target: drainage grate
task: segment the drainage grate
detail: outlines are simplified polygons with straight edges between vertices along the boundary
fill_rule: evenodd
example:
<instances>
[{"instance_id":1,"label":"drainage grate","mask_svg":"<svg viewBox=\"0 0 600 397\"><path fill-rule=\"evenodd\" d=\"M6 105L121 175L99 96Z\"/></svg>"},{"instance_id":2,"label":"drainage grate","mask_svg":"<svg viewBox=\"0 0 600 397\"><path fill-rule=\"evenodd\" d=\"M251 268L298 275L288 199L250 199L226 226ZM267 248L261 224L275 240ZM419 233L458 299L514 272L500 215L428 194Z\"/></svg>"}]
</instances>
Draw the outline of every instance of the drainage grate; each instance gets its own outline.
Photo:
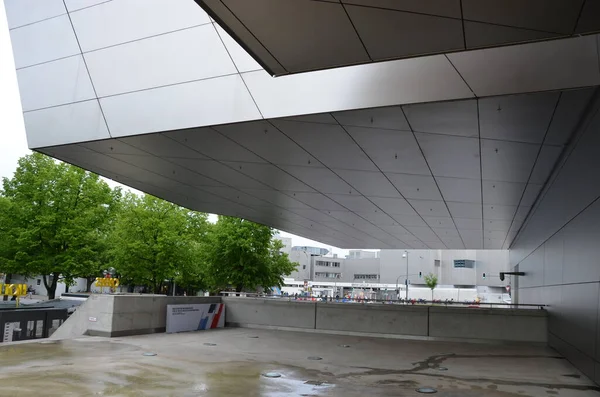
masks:
<instances>
[{"instance_id":1,"label":"drainage grate","mask_svg":"<svg viewBox=\"0 0 600 397\"><path fill-rule=\"evenodd\" d=\"M310 356L309 355L308 360L322 360L322 357L316 356Z\"/></svg>"},{"instance_id":2,"label":"drainage grate","mask_svg":"<svg viewBox=\"0 0 600 397\"><path fill-rule=\"evenodd\" d=\"M324 381L316 380L311 380L304 382L304 383L308 385L320 386L326 383Z\"/></svg>"},{"instance_id":3,"label":"drainage grate","mask_svg":"<svg viewBox=\"0 0 600 397\"><path fill-rule=\"evenodd\" d=\"M426 394L430 394L437 393L437 389L429 387L422 387L424 388L420 388L416 389L417 392Z\"/></svg>"},{"instance_id":4,"label":"drainage grate","mask_svg":"<svg viewBox=\"0 0 600 397\"><path fill-rule=\"evenodd\" d=\"M441 366L437 368L437 370L442 371L447 371L448 369L447 367L443 367Z\"/></svg>"},{"instance_id":5,"label":"drainage grate","mask_svg":"<svg viewBox=\"0 0 600 397\"><path fill-rule=\"evenodd\" d=\"M217 344L215 343L203 343L203 345L208 346L217 346Z\"/></svg>"},{"instance_id":6,"label":"drainage grate","mask_svg":"<svg viewBox=\"0 0 600 397\"><path fill-rule=\"evenodd\" d=\"M346 348L350 348L351 346L350 345L342 344L338 346L341 346L339 347Z\"/></svg>"},{"instance_id":7,"label":"drainage grate","mask_svg":"<svg viewBox=\"0 0 600 397\"><path fill-rule=\"evenodd\" d=\"M146 352L141 355L145 356L157 356L157 353L150 352Z\"/></svg>"},{"instance_id":8,"label":"drainage grate","mask_svg":"<svg viewBox=\"0 0 600 397\"><path fill-rule=\"evenodd\" d=\"M248 338L256 339L260 338L257 336L248 336Z\"/></svg>"}]
</instances>

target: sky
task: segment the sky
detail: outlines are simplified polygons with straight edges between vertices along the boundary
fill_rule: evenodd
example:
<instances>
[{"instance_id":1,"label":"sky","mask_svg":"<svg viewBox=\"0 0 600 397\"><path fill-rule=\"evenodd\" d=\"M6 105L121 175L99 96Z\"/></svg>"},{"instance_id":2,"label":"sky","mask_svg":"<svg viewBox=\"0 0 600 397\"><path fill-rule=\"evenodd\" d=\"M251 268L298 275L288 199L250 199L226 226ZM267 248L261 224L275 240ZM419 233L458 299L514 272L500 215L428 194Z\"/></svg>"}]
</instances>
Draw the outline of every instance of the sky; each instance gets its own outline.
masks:
<instances>
[{"instance_id":1,"label":"sky","mask_svg":"<svg viewBox=\"0 0 600 397\"><path fill-rule=\"evenodd\" d=\"M4 7L0 3L0 177L12 177L17 166L17 162L19 158L30 153L27 144L16 75L8 27ZM284 237L292 237L292 245L305 246L313 246L331 249L342 258L348 254L348 250L340 249L282 231L280 234ZM117 182L109 181L110 186L119 186ZM211 215L210 219L216 222L216 215Z\"/></svg>"}]
</instances>

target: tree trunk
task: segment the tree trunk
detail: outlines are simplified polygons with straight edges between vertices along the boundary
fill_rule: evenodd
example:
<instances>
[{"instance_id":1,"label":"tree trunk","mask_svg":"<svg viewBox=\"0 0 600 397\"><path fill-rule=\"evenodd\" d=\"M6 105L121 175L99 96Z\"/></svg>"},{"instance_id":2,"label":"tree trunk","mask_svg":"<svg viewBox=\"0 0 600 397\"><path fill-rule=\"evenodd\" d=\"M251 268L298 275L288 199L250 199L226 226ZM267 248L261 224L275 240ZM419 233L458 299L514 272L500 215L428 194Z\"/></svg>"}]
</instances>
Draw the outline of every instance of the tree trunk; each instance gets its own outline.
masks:
<instances>
[{"instance_id":1,"label":"tree trunk","mask_svg":"<svg viewBox=\"0 0 600 397\"><path fill-rule=\"evenodd\" d=\"M10 284L12 276L11 274L5 274L5 279L4 283L6 284ZM6 295L3 297L3 301L7 301L8 299L8 295Z\"/></svg>"},{"instance_id":2,"label":"tree trunk","mask_svg":"<svg viewBox=\"0 0 600 397\"><path fill-rule=\"evenodd\" d=\"M51 275L52 279L50 284L48 284L48 280L46 275L43 275L43 281L47 291L49 301L50 300L55 299L56 290L59 277L60 273L54 273Z\"/></svg>"},{"instance_id":3,"label":"tree trunk","mask_svg":"<svg viewBox=\"0 0 600 397\"><path fill-rule=\"evenodd\" d=\"M94 277L87 277L86 280L86 292L91 292L91 287L94 282L96 278Z\"/></svg>"},{"instance_id":4,"label":"tree trunk","mask_svg":"<svg viewBox=\"0 0 600 397\"><path fill-rule=\"evenodd\" d=\"M236 286L236 292L237 292L236 296L240 296L240 292L244 291L243 290L243 284L240 284Z\"/></svg>"}]
</instances>

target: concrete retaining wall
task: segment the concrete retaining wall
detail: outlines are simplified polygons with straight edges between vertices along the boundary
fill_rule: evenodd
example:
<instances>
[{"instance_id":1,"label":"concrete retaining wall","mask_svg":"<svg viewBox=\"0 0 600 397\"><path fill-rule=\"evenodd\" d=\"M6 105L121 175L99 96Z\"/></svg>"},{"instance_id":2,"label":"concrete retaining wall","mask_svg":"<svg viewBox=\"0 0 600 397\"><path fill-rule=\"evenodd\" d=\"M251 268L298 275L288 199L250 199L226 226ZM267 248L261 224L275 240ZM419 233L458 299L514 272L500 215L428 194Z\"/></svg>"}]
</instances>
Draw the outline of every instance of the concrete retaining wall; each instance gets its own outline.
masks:
<instances>
[{"instance_id":1,"label":"concrete retaining wall","mask_svg":"<svg viewBox=\"0 0 600 397\"><path fill-rule=\"evenodd\" d=\"M515 341L539 342L547 343L547 312L543 310L493 309L482 309L430 307L429 312L429 336L433 337Z\"/></svg>"},{"instance_id":2,"label":"concrete retaining wall","mask_svg":"<svg viewBox=\"0 0 600 397\"><path fill-rule=\"evenodd\" d=\"M167 305L182 304L221 303L221 297L176 297L160 295L113 295L112 326L108 335L99 333L93 331L89 332L90 335L105 336L117 336L134 335L165 332L166 328L166 311Z\"/></svg>"},{"instance_id":3,"label":"concrete retaining wall","mask_svg":"<svg viewBox=\"0 0 600 397\"><path fill-rule=\"evenodd\" d=\"M427 335L428 319L428 307L422 306L415 306L403 307L399 311L397 306L389 305L369 305L337 303L318 304L316 314L316 329L326 330L403 335L413 335L420 336Z\"/></svg>"},{"instance_id":4,"label":"concrete retaining wall","mask_svg":"<svg viewBox=\"0 0 600 397\"><path fill-rule=\"evenodd\" d=\"M282 300L227 297L222 299L226 308L226 326L246 326L291 328L329 332L396 335L416 336L428 338L547 343L547 312L542 310L512 309L486 309L451 307L390 305L306 302Z\"/></svg>"},{"instance_id":5,"label":"concrete retaining wall","mask_svg":"<svg viewBox=\"0 0 600 397\"><path fill-rule=\"evenodd\" d=\"M82 335L105 336L110 337L165 332L166 324L166 308L168 304L225 303L225 319L228 326L250 326L310 330L325 332L332 332L388 335L393 336L401 335L433 338L547 343L547 312L542 310L488 309L450 307L306 302L258 298L218 297L170 297L162 295L132 295L93 295L52 335L54 339L75 338Z\"/></svg>"},{"instance_id":6,"label":"concrete retaining wall","mask_svg":"<svg viewBox=\"0 0 600 397\"><path fill-rule=\"evenodd\" d=\"M315 329L316 308L316 303L312 302L290 302L286 300L276 300L245 298L223 297L222 300L225 305L225 314L226 324L233 326L238 326L255 325Z\"/></svg>"}]
</instances>

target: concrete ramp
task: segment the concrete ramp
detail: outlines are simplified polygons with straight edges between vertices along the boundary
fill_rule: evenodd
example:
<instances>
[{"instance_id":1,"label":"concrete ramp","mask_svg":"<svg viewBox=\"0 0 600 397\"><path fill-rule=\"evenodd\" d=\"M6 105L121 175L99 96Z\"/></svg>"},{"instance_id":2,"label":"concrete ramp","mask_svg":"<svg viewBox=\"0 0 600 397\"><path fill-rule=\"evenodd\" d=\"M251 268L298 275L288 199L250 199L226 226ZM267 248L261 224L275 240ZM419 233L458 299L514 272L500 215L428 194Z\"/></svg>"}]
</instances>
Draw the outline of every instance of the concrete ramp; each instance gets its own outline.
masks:
<instances>
[{"instance_id":1,"label":"concrete ramp","mask_svg":"<svg viewBox=\"0 0 600 397\"><path fill-rule=\"evenodd\" d=\"M85 335L88 328L89 319L88 314L88 307L94 305L89 302L96 297L91 295L87 300L80 305L77 309L52 335L49 339L59 340L66 339L73 339Z\"/></svg>"},{"instance_id":2,"label":"concrete ramp","mask_svg":"<svg viewBox=\"0 0 600 397\"><path fill-rule=\"evenodd\" d=\"M161 295L124 294L104 295L99 294L90 296L52 336L52 339L70 339L79 337L84 335L109 337L157 333L166 332L166 313L167 305L184 304L221 303L221 297L176 297Z\"/></svg>"}]
</instances>

